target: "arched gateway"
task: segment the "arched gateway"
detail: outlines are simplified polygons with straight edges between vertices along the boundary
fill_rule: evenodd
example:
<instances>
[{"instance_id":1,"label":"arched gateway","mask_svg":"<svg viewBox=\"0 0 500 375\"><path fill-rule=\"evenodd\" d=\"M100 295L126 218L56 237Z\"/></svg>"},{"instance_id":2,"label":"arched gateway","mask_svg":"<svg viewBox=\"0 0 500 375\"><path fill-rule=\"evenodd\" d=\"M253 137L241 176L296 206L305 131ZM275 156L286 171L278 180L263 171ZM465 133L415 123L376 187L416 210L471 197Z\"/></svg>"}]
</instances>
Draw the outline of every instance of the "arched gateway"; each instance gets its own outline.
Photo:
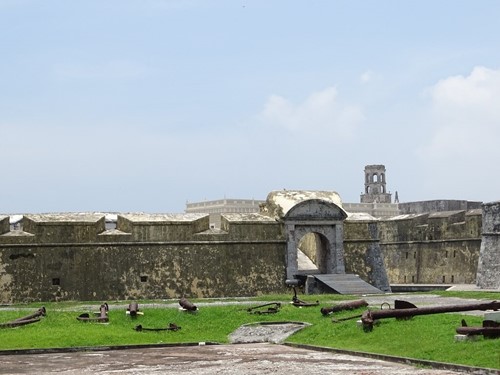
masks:
<instances>
[{"instance_id":1,"label":"arched gateway","mask_svg":"<svg viewBox=\"0 0 500 375\"><path fill-rule=\"evenodd\" d=\"M315 234L321 240L315 255L316 264L320 273L325 274L345 274L343 246L343 222L347 216L346 212L342 209L340 197L336 192L316 191L291 191L285 190L271 192L267 199L267 208L270 214L278 220L283 222L287 244L286 261L287 279L293 279L299 272L297 251L300 240L309 234Z\"/></svg>"}]
</instances>

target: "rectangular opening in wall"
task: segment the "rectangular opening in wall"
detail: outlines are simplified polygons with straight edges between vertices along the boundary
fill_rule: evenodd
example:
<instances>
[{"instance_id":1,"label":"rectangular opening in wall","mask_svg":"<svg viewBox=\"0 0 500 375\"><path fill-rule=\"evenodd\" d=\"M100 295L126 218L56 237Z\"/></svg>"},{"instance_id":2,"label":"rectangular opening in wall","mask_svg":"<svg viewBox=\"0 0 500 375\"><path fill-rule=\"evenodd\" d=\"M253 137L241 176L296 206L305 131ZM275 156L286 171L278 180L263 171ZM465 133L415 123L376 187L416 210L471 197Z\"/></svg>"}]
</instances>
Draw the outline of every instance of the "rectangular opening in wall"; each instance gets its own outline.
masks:
<instances>
[{"instance_id":1,"label":"rectangular opening in wall","mask_svg":"<svg viewBox=\"0 0 500 375\"><path fill-rule=\"evenodd\" d=\"M412 276L412 283L415 283L415 276Z\"/></svg>"},{"instance_id":2,"label":"rectangular opening in wall","mask_svg":"<svg viewBox=\"0 0 500 375\"><path fill-rule=\"evenodd\" d=\"M451 283L454 283L454 275L451 275Z\"/></svg>"},{"instance_id":3,"label":"rectangular opening in wall","mask_svg":"<svg viewBox=\"0 0 500 375\"><path fill-rule=\"evenodd\" d=\"M52 285L55 286L59 286L60 284L60 278L52 278Z\"/></svg>"},{"instance_id":4,"label":"rectangular opening in wall","mask_svg":"<svg viewBox=\"0 0 500 375\"><path fill-rule=\"evenodd\" d=\"M143 282L147 282L148 280L148 276L144 275L140 276L140 281Z\"/></svg>"},{"instance_id":5,"label":"rectangular opening in wall","mask_svg":"<svg viewBox=\"0 0 500 375\"><path fill-rule=\"evenodd\" d=\"M408 253L407 251L405 257L406 255L406 259L408 259L409 254Z\"/></svg>"},{"instance_id":6,"label":"rectangular opening in wall","mask_svg":"<svg viewBox=\"0 0 500 375\"><path fill-rule=\"evenodd\" d=\"M407 283L407 277L405 274L404 279L404 283Z\"/></svg>"},{"instance_id":7,"label":"rectangular opening in wall","mask_svg":"<svg viewBox=\"0 0 500 375\"><path fill-rule=\"evenodd\" d=\"M116 229L117 228L117 224L114 220L114 222L110 221L106 221L105 224L105 229L108 230Z\"/></svg>"},{"instance_id":8,"label":"rectangular opening in wall","mask_svg":"<svg viewBox=\"0 0 500 375\"><path fill-rule=\"evenodd\" d=\"M446 281L446 276L443 275L442 278L442 283L445 283Z\"/></svg>"},{"instance_id":9,"label":"rectangular opening in wall","mask_svg":"<svg viewBox=\"0 0 500 375\"><path fill-rule=\"evenodd\" d=\"M446 251L445 254L445 258L448 258L448 251Z\"/></svg>"}]
</instances>

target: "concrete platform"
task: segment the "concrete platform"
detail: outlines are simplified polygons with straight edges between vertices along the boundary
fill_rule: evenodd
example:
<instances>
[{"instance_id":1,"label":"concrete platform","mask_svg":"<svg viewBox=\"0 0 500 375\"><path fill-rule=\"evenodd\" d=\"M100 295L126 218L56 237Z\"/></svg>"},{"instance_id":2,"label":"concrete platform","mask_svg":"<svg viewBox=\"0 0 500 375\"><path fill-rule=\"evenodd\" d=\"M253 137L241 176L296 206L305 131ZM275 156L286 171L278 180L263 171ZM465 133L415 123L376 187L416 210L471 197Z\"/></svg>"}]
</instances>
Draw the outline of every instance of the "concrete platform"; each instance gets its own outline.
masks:
<instances>
[{"instance_id":1,"label":"concrete platform","mask_svg":"<svg viewBox=\"0 0 500 375\"><path fill-rule=\"evenodd\" d=\"M56 373L63 375L128 374L139 375L162 374L226 374L263 375L267 374L282 375L325 374L366 375L456 375L464 373L446 370L435 370L373 359L321 351L317 351L272 344L244 344L242 345L221 345L136 349L101 351L40 354L4 355L0 358L0 373L13 375L22 374L34 374L43 375Z\"/></svg>"}]
</instances>

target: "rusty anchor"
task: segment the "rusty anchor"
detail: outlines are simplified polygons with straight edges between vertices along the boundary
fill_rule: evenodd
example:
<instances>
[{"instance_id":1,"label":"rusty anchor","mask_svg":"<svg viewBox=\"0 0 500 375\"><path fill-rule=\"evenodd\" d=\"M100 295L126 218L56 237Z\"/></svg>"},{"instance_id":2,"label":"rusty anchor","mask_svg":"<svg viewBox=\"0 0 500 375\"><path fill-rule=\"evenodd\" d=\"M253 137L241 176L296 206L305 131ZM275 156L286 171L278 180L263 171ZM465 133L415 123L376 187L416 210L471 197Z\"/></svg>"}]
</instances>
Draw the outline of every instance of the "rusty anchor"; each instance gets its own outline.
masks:
<instances>
[{"instance_id":1,"label":"rusty anchor","mask_svg":"<svg viewBox=\"0 0 500 375\"><path fill-rule=\"evenodd\" d=\"M424 307L420 308L414 307L379 310L368 310L363 313L361 319L363 325L363 329L368 332L372 330L375 321L381 319L389 318L406 319L419 315L439 314L440 313L459 312L479 310L481 311L492 310L500 310L500 302L495 301L491 302L465 305L454 305L446 306Z\"/></svg>"},{"instance_id":2,"label":"rusty anchor","mask_svg":"<svg viewBox=\"0 0 500 375\"><path fill-rule=\"evenodd\" d=\"M297 293L295 286L293 288L294 292L294 296L292 298L292 302L293 306L298 307L304 307L317 306L319 305L319 301L317 301L313 303L303 301L298 298Z\"/></svg>"},{"instance_id":3,"label":"rusty anchor","mask_svg":"<svg viewBox=\"0 0 500 375\"><path fill-rule=\"evenodd\" d=\"M85 322L91 322L106 323L110 320L109 319L108 315L109 307L107 303L102 303L104 304L101 304L99 313L94 313L94 314L99 316L92 319L88 313L84 313L78 316L77 320Z\"/></svg>"},{"instance_id":4,"label":"rusty anchor","mask_svg":"<svg viewBox=\"0 0 500 375\"><path fill-rule=\"evenodd\" d=\"M142 325L138 325L133 329L139 332L144 331L177 331L181 329L182 328L178 326L174 323L169 323L169 325L168 327L160 328L149 328L143 327Z\"/></svg>"},{"instance_id":5,"label":"rusty anchor","mask_svg":"<svg viewBox=\"0 0 500 375\"><path fill-rule=\"evenodd\" d=\"M46 310L43 306L40 308L34 313L24 317L18 318L8 322L0 324L0 328L14 328L20 326L38 322L41 320L41 317L46 316Z\"/></svg>"},{"instance_id":6,"label":"rusty anchor","mask_svg":"<svg viewBox=\"0 0 500 375\"><path fill-rule=\"evenodd\" d=\"M277 302L271 302L273 303L268 303L248 308L247 311L248 312L252 314L258 314L256 315L267 314L273 314L277 313L280 309L281 307L281 303ZM266 309L262 309L266 307L268 308Z\"/></svg>"}]
</instances>

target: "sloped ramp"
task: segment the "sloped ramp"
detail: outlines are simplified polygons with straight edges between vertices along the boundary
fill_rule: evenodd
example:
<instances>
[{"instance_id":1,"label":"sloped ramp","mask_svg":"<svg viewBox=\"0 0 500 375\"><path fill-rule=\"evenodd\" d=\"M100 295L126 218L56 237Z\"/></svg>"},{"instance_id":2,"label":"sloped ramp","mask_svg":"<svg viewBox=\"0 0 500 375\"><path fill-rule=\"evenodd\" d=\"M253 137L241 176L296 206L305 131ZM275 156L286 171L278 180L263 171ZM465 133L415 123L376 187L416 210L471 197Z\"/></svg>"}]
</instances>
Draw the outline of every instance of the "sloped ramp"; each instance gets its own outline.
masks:
<instances>
[{"instance_id":1,"label":"sloped ramp","mask_svg":"<svg viewBox=\"0 0 500 375\"><path fill-rule=\"evenodd\" d=\"M383 294L384 292L361 279L358 275L352 274L320 274L314 276L317 280L334 291L335 293L344 294L360 295L367 294Z\"/></svg>"}]
</instances>

